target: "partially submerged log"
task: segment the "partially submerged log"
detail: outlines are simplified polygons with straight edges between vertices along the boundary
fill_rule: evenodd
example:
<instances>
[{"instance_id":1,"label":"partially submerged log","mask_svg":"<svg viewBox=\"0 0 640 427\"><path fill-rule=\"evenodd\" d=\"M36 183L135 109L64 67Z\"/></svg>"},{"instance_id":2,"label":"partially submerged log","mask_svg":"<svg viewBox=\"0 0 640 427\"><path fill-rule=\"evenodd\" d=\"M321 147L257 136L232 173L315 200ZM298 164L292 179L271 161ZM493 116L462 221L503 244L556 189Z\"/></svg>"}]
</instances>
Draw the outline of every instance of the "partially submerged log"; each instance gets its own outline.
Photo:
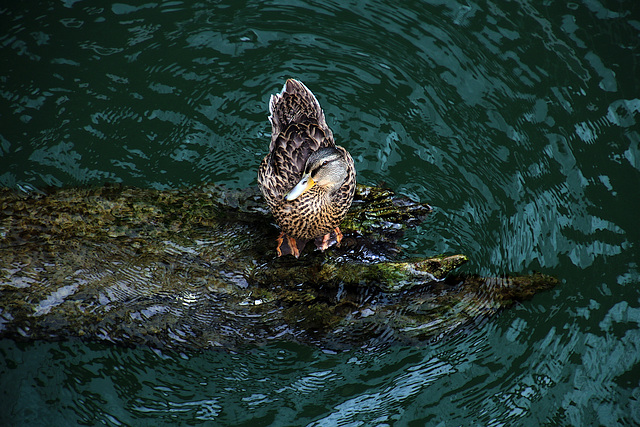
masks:
<instances>
[{"instance_id":1,"label":"partially submerged log","mask_svg":"<svg viewBox=\"0 0 640 427\"><path fill-rule=\"evenodd\" d=\"M341 226L345 235L342 246L321 253L307 248L298 261L292 257L275 258L275 238L278 233L256 191L226 191L213 185L180 191L163 191L116 186L84 189L60 189L42 194L21 195L7 189L0 189L0 336L21 339L56 339L82 336L127 345L145 344L161 348L234 348L265 343L271 340L291 340L332 349L429 340L452 332L555 285L557 280L543 275L513 277L504 279L449 275L468 259L463 255L404 260L395 243L405 227L420 221L432 208L377 188L359 186L351 211Z\"/></svg>"}]
</instances>

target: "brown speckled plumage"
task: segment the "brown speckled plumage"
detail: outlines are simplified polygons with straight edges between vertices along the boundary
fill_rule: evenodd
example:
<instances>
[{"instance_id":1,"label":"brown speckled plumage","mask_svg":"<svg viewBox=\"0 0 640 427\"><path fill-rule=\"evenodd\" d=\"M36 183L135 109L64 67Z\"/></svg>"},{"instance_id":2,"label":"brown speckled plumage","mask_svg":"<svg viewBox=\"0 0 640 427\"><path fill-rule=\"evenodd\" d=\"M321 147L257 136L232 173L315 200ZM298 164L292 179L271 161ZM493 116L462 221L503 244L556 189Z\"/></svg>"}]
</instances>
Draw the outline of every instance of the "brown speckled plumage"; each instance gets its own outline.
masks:
<instances>
[{"instance_id":1,"label":"brown speckled plumage","mask_svg":"<svg viewBox=\"0 0 640 427\"><path fill-rule=\"evenodd\" d=\"M300 249L307 240L332 233L337 228L349 209L355 192L356 176L353 160L348 152L343 148L335 145L332 132L326 124L324 114L316 98L306 86L297 80L289 79L280 94L272 95L270 101L270 121L272 125L272 134L269 152L260 164L258 175L258 181L263 194L277 223L286 235L295 239ZM322 150L315 157L326 151L332 151L334 157L340 157L337 162L343 173L346 168L346 177L330 189L326 186L315 185L290 202L284 198L301 179L310 156L322 147L330 147L336 150ZM318 162L322 168L327 162L320 158Z\"/></svg>"}]
</instances>

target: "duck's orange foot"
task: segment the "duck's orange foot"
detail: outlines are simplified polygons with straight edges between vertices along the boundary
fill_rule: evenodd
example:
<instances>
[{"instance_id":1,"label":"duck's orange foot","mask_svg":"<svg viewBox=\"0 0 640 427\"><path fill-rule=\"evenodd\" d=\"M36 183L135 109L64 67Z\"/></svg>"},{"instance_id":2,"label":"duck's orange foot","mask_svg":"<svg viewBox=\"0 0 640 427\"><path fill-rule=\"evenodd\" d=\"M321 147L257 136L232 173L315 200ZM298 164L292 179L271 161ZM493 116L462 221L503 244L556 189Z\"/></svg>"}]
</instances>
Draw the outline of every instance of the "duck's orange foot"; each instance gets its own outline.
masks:
<instances>
[{"instance_id":1,"label":"duck's orange foot","mask_svg":"<svg viewBox=\"0 0 640 427\"><path fill-rule=\"evenodd\" d=\"M290 254L298 258L301 252L304 248L308 240L300 239L296 239L287 235L282 231L277 239L278 244L276 250L278 257Z\"/></svg>"},{"instance_id":2,"label":"duck's orange foot","mask_svg":"<svg viewBox=\"0 0 640 427\"><path fill-rule=\"evenodd\" d=\"M319 248L322 251L326 250L330 245L331 232L327 234L322 237L322 239L321 244Z\"/></svg>"},{"instance_id":3,"label":"duck's orange foot","mask_svg":"<svg viewBox=\"0 0 640 427\"><path fill-rule=\"evenodd\" d=\"M339 227L336 227L334 231L335 233L336 242L336 246L339 247L341 246L341 242L343 237L343 235Z\"/></svg>"},{"instance_id":4,"label":"duck's orange foot","mask_svg":"<svg viewBox=\"0 0 640 427\"><path fill-rule=\"evenodd\" d=\"M343 237L343 235L338 226L333 231L323 236L318 236L315 240L316 247L322 251L326 250L329 247L334 244L339 247Z\"/></svg>"}]
</instances>

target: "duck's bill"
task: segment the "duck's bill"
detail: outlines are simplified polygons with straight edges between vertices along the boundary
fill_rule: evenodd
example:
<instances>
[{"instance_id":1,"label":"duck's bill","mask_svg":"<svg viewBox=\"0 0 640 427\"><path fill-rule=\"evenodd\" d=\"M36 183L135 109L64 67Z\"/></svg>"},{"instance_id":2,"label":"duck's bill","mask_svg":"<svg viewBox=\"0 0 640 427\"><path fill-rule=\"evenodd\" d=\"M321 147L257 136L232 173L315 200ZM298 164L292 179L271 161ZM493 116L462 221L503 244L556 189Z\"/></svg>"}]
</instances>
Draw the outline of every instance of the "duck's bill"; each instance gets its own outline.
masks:
<instances>
[{"instance_id":1,"label":"duck's bill","mask_svg":"<svg viewBox=\"0 0 640 427\"><path fill-rule=\"evenodd\" d=\"M315 181L308 175L304 175L302 178L290 192L285 195L285 199L288 201L294 200L315 185Z\"/></svg>"}]
</instances>

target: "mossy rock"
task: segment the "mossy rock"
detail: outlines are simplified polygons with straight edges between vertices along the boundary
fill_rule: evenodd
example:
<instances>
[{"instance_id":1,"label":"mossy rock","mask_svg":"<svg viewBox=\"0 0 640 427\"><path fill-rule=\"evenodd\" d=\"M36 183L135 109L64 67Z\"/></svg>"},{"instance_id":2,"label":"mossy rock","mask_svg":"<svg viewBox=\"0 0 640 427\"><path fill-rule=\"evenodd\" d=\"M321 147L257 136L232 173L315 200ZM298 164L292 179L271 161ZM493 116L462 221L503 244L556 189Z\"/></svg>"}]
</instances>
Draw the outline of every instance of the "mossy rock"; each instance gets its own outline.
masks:
<instances>
[{"instance_id":1,"label":"mossy rock","mask_svg":"<svg viewBox=\"0 0 640 427\"><path fill-rule=\"evenodd\" d=\"M342 246L318 253L309 246L298 260L292 257L275 258L275 238L278 233L256 190L229 191L211 184L184 190L164 191L118 186L94 188L68 188L27 195L0 188L0 336L22 339L54 339L78 337L108 341L123 345L148 345L164 348L237 348L265 343L275 339L290 340L336 349L404 342L420 342L443 336L479 318L484 318L557 284L555 279L542 275L518 276L502 279L450 275L468 259L463 255L445 255L420 259L404 259L396 243L407 226L420 222L432 209L381 188L358 186L352 209L341 226L345 236Z\"/></svg>"}]
</instances>

